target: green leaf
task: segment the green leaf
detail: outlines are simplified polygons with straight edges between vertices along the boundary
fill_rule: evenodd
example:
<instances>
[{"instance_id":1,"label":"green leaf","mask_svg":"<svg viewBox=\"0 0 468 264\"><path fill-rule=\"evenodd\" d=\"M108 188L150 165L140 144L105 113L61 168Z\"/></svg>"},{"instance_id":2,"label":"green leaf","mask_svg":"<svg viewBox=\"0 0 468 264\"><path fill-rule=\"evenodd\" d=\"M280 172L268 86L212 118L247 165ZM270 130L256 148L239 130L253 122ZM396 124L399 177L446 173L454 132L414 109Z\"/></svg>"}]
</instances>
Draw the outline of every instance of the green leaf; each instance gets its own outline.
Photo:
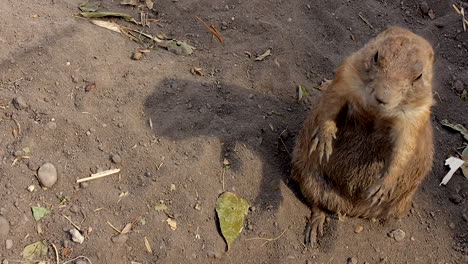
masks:
<instances>
[{"instance_id":1,"label":"green leaf","mask_svg":"<svg viewBox=\"0 0 468 264\"><path fill-rule=\"evenodd\" d=\"M449 121L445 119L440 122L440 123L445 126L449 127L461 133L466 141L468 141L468 131L463 125L459 124L454 124L449 122Z\"/></svg>"},{"instance_id":2,"label":"green leaf","mask_svg":"<svg viewBox=\"0 0 468 264\"><path fill-rule=\"evenodd\" d=\"M100 8L101 4L100 2L95 2L89 3L89 0L85 0L82 4L79 5L79 9L84 12L95 12Z\"/></svg>"},{"instance_id":3,"label":"green leaf","mask_svg":"<svg viewBox=\"0 0 468 264\"><path fill-rule=\"evenodd\" d=\"M50 209L49 211L47 208L32 206L32 210L34 219L37 221L38 221L43 218L46 214L50 213Z\"/></svg>"},{"instance_id":4,"label":"green leaf","mask_svg":"<svg viewBox=\"0 0 468 264\"><path fill-rule=\"evenodd\" d=\"M22 254L23 258L30 261L38 258L47 256L48 252L48 246L45 240L43 241L38 241L34 243L27 245L23 250Z\"/></svg>"},{"instance_id":5,"label":"green leaf","mask_svg":"<svg viewBox=\"0 0 468 264\"><path fill-rule=\"evenodd\" d=\"M248 212L249 205L247 201L233 193L229 192L225 192L219 196L216 205L216 209L222 234L227 244L229 250L231 243L235 240L242 230L244 223L244 219Z\"/></svg>"},{"instance_id":6,"label":"green leaf","mask_svg":"<svg viewBox=\"0 0 468 264\"><path fill-rule=\"evenodd\" d=\"M81 12L80 15L87 18L93 18L112 17L117 17L125 19L127 21L132 22L136 24L138 24L138 22L130 15L125 13L105 12Z\"/></svg>"},{"instance_id":7,"label":"green leaf","mask_svg":"<svg viewBox=\"0 0 468 264\"><path fill-rule=\"evenodd\" d=\"M158 204L154 206L154 209L157 211L164 211L168 209L166 205L164 204Z\"/></svg>"},{"instance_id":8,"label":"green leaf","mask_svg":"<svg viewBox=\"0 0 468 264\"><path fill-rule=\"evenodd\" d=\"M26 154L29 153L30 153L30 148L28 147L26 147L22 149Z\"/></svg>"},{"instance_id":9,"label":"green leaf","mask_svg":"<svg viewBox=\"0 0 468 264\"><path fill-rule=\"evenodd\" d=\"M298 102L302 101L303 97L308 96L309 94L307 88L301 85L298 85Z\"/></svg>"}]
</instances>

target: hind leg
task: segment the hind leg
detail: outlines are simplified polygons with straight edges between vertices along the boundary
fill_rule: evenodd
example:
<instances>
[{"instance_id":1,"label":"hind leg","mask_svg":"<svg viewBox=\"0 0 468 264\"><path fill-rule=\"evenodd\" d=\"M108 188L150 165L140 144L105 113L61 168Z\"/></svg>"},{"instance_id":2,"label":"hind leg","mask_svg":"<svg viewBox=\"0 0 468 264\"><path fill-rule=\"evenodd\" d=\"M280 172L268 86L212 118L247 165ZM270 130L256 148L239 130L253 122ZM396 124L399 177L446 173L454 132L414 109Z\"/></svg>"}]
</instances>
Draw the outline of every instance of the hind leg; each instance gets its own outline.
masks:
<instances>
[{"instance_id":1,"label":"hind leg","mask_svg":"<svg viewBox=\"0 0 468 264\"><path fill-rule=\"evenodd\" d=\"M308 246L313 247L317 242L317 237L319 236L323 236L323 228L325 220L326 215L323 211L316 207L312 207L311 210L311 215L306 226L304 233L304 243Z\"/></svg>"}]
</instances>

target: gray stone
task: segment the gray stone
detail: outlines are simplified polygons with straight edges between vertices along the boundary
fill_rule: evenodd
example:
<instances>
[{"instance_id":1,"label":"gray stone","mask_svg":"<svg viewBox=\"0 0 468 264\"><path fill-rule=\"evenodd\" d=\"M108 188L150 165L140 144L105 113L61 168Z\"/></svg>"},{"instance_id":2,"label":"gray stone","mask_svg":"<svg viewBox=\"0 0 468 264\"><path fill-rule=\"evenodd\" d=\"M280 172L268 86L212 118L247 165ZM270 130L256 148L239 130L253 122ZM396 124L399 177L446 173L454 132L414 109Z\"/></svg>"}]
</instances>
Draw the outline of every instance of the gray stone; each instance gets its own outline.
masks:
<instances>
[{"instance_id":1,"label":"gray stone","mask_svg":"<svg viewBox=\"0 0 468 264\"><path fill-rule=\"evenodd\" d=\"M120 235L115 236L111 238L111 241L114 243L118 244L122 244L126 243L127 239L128 241L128 236L124 234L120 234Z\"/></svg>"},{"instance_id":2,"label":"gray stone","mask_svg":"<svg viewBox=\"0 0 468 264\"><path fill-rule=\"evenodd\" d=\"M395 239L395 241L399 242L404 240L406 234L405 231L404 231L400 229L394 229L387 235L390 237L394 239Z\"/></svg>"},{"instance_id":3,"label":"gray stone","mask_svg":"<svg viewBox=\"0 0 468 264\"><path fill-rule=\"evenodd\" d=\"M19 110L24 109L28 107L28 105L24 99L20 96L17 97L13 99L13 104L15 108Z\"/></svg>"},{"instance_id":4,"label":"gray stone","mask_svg":"<svg viewBox=\"0 0 468 264\"><path fill-rule=\"evenodd\" d=\"M57 171L54 165L50 163L45 163L39 168L38 173L38 177L41 184L45 187L50 188L56 183L58 178L57 175Z\"/></svg>"},{"instance_id":5,"label":"gray stone","mask_svg":"<svg viewBox=\"0 0 468 264\"><path fill-rule=\"evenodd\" d=\"M2 238L6 237L10 230L10 225L7 219L3 217L0 217L0 238Z\"/></svg>"},{"instance_id":6,"label":"gray stone","mask_svg":"<svg viewBox=\"0 0 468 264\"><path fill-rule=\"evenodd\" d=\"M9 239L8 238L5 242L5 247L8 251L9 250L13 247L13 240Z\"/></svg>"},{"instance_id":7,"label":"gray stone","mask_svg":"<svg viewBox=\"0 0 468 264\"><path fill-rule=\"evenodd\" d=\"M121 158L118 154L113 154L115 155L112 155L111 159L113 163L117 164L121 163L122 159Z\"/></svg>"}]
</instances>

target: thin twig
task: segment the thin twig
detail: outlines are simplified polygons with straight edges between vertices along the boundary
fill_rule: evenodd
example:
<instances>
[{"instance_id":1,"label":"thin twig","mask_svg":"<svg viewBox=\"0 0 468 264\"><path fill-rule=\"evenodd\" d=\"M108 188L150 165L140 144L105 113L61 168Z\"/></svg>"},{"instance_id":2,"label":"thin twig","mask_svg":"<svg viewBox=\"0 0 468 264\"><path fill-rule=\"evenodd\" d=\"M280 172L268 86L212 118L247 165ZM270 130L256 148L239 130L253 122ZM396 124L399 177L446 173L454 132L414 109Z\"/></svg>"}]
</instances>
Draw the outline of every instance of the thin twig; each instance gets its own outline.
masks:
<instances>
[{"instance_id":1,"label":"thin twig","mask_svg":"<svg viewBox=\"0 0 468 264\"><path fill-rule=\"evenodd\" d=\"M85 256L79 256L75 258L67 261L61 264L66 264L71 263L78 259L82 258L86 259L89 263L90 264L92 264L92 261L88 258Z\"/></svg>"},{"instance_id":2,"label":"thin twig","mask_svg":"<svg viewBox=\"0 0 468 264\"><path fill-rule=\"evenodd\" d=\"M285 132L286 132L286 129L284 130L280 133L279 138L285 149L289 156L290 155L291 157L291 154L285 144L282 138L281 139L281 135Z\"/></svg>"},{"instance_id":3,"label":"thin twig","mask_svg":"<svg viewBox=\"0 0 468 264\"><path fill-rule=\"evenodd\" d=\"M257 237L246 239L247 241L252 240L265 240L265 242L261 245L260 246L260 247L268 243L269 242L274 241L282 237L284 234L289 228L289 227L287 228L278 236L274 238L265 238Z\"/></svg>"},{"instance_id":4,"label":"thin twig","mask_svg":"<svg viewBox=\"0 0 468 264\"><path fill-rule=\"evenodd\" d=\"M374 27L370 24L368 20L364 18L361 14L358 14L358 15L361 19L362 20L372 29L374 29Z\"/></svg>"},{"instance_id":5,"label":"thin twig","mask_svg":"<svg viewBox=\"0 0 468 264\"><path fill-rule=\"evenodd\" d=\"M222 174L222 189L224 193L225 190L225 174L226 168L223 167Z\"/></svg>"},{"instance_id":6,"label":"thin twig","mask_svg":"<svg viewBox=\"0 0 468 264\"><path fill-rule=\"evenodd\" d=\"M56 263L59 264L60 264L60 260L59 255L57 248L54 243L52 243L52 247L54 248L56 259Z\"/></svg>"},{"instance_id":7,"label":"thin twig","mask_svg":"<svg viewBox=\"0 0 468 264\"><path fill-rule=\"evenodd\" d=\"M114 226L108 221L107 222L107 223L109 226L120 234L122 234L122 231L121 231Z\"/></svg>"},{"instance_id":8,"label":"thin twig","mask_svg":"<svg viewBox=\"0 0 468 264\"><path fill-rule=\"evenodd\" d=\"M219 32L214 25L209 26L206 22L203 21L200 17L196 16L196 20L197 18L213 35L222 43L224 42L223 38L220 36Z\"/></svg>"},{"instance_id":9,"label":"thin twig","mask_svg":"<svg viewBox=\"0 0 468 264\"><path fill-rule=\"evenodd\" d=\"M84 178L80 179L77 180L77 183L86 182L84 181L89 181L97 179L104 177L120 172L120 169L110 169L112 170L108 170L100 172L93 174L89 177Z\"/></svg>"},{"instance_id":10,"label":"thin twig","mask_svg":"<svg viewBox=\"0 0 468 264\"><path fill-rule=\"evenodd\" d=\"M12 117L14 116L9 117L14 121L18 129L17 133L18 132L17 138L18 137L21 135L21 127L19 122L14 118Z\"/></svg>"},{"instance_id":11,"label":"thin twig","mask_svg":"<svg viewBox=\"0 0 468 264\"><path fill-rule=\"evenodd\" d=\"M74 227L80 231L82 231L80 227L71 220L70 218L63 214L61 214L64 218L68 220Z\"/></svg>"}]
</instances>

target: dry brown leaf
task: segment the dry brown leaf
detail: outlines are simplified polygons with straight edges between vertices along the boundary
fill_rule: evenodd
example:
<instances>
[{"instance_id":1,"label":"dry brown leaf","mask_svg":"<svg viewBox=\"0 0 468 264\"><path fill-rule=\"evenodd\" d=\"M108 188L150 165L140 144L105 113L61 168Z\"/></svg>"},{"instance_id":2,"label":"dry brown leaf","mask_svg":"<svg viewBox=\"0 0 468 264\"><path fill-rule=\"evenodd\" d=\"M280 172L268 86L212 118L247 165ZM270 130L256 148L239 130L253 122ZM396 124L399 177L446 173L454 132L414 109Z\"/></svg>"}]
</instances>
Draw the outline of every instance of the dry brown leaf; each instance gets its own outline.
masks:
<instances>
[{"instance_id":1,"label":"dry brown leaf","mask_svg":"<svg viewBox=\"0 0 468 264\"><path fill-rule=\"evenodd\" d=\"M202 68L198 67L194 67L191 69L191 73L194 74L196 74L200 76L204 76L205 74L203 73Z\"/></svg>"},{"instance_id":2,"label":"dry brown leaf","mask_svg":"<svg viewBox=\"0 0 468 264\"><path fill-rule=\"evenodd\" d=\"M132 227L132 223L128 223L121 232L121 234L126 234L131 231Z\"/></svg>"},{"instance_id":3,"label":"dry brown leaf","mask_svg":"<svg viewBox=\"0 0 468 264\"><path fill-rule=\"evenodd\" d=\"M149 9L153 9L154 4L152 0L145 0L146 4L148 8Z\"/></svg>"},{"instance_id":4,"label":"dry brown leaf","mask_svg":"<svg viewBox=\"0 0 468 264\"><path fill-rule=\"evenodd\" d=\"M95 82L91 82L91 83L86 84L85 88L85 92L89 92L93 91L96 87L96 83Z\"/></svg>"},{"instance_id":5,"label":"dry brown leaf","mask_svg":"<svg viewBox=\"0 0 468 264\"><path fill-rule=\"evenodd\" d=\"M145 235L144 240L145 246L148 252L148 253L152 254L153 252L148 240L146 236Z\"/></svg>"}]
</instances>

